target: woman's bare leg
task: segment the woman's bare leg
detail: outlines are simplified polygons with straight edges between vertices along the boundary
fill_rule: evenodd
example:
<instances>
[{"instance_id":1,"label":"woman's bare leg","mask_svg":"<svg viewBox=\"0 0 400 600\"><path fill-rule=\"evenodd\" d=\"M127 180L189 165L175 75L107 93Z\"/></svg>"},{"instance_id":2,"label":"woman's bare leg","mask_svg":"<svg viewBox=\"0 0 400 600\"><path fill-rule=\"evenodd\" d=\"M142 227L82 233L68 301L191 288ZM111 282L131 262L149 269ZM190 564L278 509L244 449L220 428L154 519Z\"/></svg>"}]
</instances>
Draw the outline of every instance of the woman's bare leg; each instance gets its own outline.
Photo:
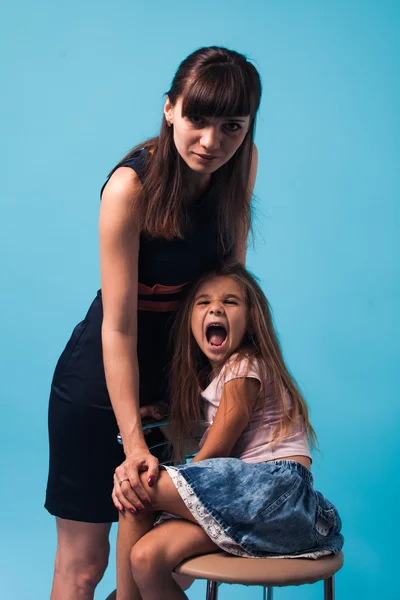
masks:
<instances>
[{"instance_id":1,"label":"woman's bare leg","mask_svg":"<svg viewBox=\"0 0 400 600\"><path fill-rule=\"evenodd\" d=\"M185 559L193 555L214 552L219 550L200 526L185 520L171 520L158 526L145 535L133 548L131 552L131 563L133 575L140 592L142 600L182 600L188 598L172 577L172 570Z\"/></svg>"},{"instance_id":2,"label":"woman's bare leg","mask_svg":"<svg viewBox=\"0 0 400 600\"><path fill-rule=\"evenodd\" d=\"M56 518L58 540L51 600L93 600L95 588L102 578L108 564L109 546L108 538L111 525L110 523L101 524L87 523Z\"/></svg>"}]
</instances>

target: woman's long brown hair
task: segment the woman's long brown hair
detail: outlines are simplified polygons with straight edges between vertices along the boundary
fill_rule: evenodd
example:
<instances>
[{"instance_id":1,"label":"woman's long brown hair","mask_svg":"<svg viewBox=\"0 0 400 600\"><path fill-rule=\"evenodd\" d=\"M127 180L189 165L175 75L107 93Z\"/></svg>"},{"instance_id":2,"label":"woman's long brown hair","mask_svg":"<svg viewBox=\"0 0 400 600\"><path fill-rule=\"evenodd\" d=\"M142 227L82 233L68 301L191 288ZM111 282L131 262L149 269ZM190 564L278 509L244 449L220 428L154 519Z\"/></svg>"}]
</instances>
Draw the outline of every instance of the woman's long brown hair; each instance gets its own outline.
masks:
<instances>
[{"instance_id":1,"label":"woman's long brown hair","mask_svg":"<svg viewBox=\"0 0 400 600\"><path fill-rule=\"evenodd\" d=\"M248 325L247 332L240 348L236 349L239 362L244 356L256 359L260 369L262 382L271 383L274 396L282 411L282 420L273 435L274 444L287 436L300 419L312 446L316 446L316 436L309 419L307 405L294 379L286 366L274 327L271 310L267 299L256 279L237 261L229 261L203 276L192 285L177 315L173 335L174 352L171 368L170 390L171 396L171 420L173 428L175 456L177 460L182 460L184 440L190 435L191 423L201 418L200 392L204 384L204 377L209 367L208 360L198 346L191 331L191 315L197 292L201 285L214 277L227 276L235 278L245 291L248 314ZM292 400L291 406L287 406L286 397L287 392Z\"/></svg>"},{"instance_id":2,"label":"woman's long brown hair","mask_svg":"<svg viewBox=\"0 0 400 600\"><path fill-rule=\"evenodd\" d=\"M240 53L220 47L200 48L190 55L180 64L167 94L172 105L182 96L182 116L197 116L230 117L251 115L249 129L243 142L232 158L212 175L211 186L216 190L218 199L218 215L220 239L224 253L228 253L233 247L239 231L249 231L251 222L249 179L253 148L256 114L261 100L261 82L257 69ZM177 151L173 138L173 127L168 127L164 118L159 136L148 140L132 149L115 167L110 175L141 148L150 150L143 180L143 195L137 201L135 205L139 229L147 235L169 239L182 237L189 218L189 208L183 181L185 163Z\"/></svg>"}]
</instances>

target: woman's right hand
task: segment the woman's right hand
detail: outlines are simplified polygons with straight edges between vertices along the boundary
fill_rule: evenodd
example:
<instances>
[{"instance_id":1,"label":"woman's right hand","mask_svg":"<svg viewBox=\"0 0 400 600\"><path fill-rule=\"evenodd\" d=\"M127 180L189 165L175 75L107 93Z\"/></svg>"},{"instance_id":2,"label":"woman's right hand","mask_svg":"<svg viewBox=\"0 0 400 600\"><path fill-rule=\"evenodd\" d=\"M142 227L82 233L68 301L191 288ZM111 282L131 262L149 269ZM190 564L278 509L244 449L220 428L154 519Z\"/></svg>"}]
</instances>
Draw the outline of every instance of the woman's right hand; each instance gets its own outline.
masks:
<instances>
[{"instance_id":1,"label":"woman's right hand","mask_svg":"<svg viewBox=\"0 0 400 600\"><path fill-rule=\"evenodd\" d=\"M150 488L158 478L158 472L159 462L157 458L151 454L147 446L143 445L135 448L126 457L125 461L115 470L114 477L114 486L112 496L114 504L119 511L123 512L129 510L134 513L145 510L145 507L151 505L151 500L140 479L140 472L147 472L147 481Z\"/></svg>"}]
</instances>

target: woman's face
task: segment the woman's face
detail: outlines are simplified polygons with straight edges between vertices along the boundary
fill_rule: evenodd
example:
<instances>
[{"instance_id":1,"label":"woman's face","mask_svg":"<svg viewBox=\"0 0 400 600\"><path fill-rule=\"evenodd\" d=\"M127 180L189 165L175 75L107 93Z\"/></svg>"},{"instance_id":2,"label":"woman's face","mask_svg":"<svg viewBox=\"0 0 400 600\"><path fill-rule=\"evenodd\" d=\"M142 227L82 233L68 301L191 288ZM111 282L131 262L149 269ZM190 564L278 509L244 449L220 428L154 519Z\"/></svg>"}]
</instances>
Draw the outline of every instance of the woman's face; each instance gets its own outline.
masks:
<instances>
[{"instance_id":1,"label":"woman's face","mask_svg":"<svg viewBox=\"0 0 400 600\"><path fill-rule=\"evenodd\" d=\"M164 110L166 120L173 128L174 141L179 154L185 162L194 172L206 175L212 173L229 161L243 142L250 125L250 116L232 117L182 117L182 98L178 98L177 102L173 106L167 98Z\"/></svg>"}]
</instances>

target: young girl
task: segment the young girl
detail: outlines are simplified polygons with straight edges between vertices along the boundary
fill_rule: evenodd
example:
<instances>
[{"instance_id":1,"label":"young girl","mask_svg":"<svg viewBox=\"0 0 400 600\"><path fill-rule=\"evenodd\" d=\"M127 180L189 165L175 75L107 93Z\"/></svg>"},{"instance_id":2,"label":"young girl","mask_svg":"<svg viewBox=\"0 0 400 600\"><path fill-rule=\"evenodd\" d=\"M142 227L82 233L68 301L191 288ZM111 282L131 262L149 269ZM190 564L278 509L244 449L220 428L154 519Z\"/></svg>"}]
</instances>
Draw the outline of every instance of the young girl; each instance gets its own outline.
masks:
<instances>
[{"instance_id":1,"label":"young girl","mask_svg":"<svg viewBox=\"0 0 400 600\"><path fill-rule=\"evenodd\" d=\"M274 328L267 300L254 278L239 263L231 263L201 278L191 290L177 317L176 343L172 369L172 422L177 456L181 458L184 439L190 436L191 424L203 415L210 424L201 441L199 451L191 463L163 469L155 487L147 489L152 501L152 510L162 510L182 518L172 519L162 515L155 528L153 511L138 512L134 494L130 496L129 481L118 482L118 469L112 498L120 511L119 534L126 550L118 556L118 600L176 600L186 597L170 575L175 566L190 556L222 549L234 555L249 557L318 557L325 554L336 553L342 548L341 522L335 507L313 488L309 442L315 443L315 434L309 420L306 404L285 365Z\"/></svg>"},{"instance_id":2,"label":"young girl","mask_svg":"<svg viewBox=\"0 0 400 600\"><path fill-rule=\"evenodd\" d=\"M255 120L261 97L260 78L256 69L242 54L218 46L198 49L180 64L167 94L159 136L137 146L115 167L102 191L100 218L100 250L102 286L83 321L77 325L57 364L52 384L49 409L50 465L45 508L57 518L58 547L51 600L91 600L107 565L109 548L108 537L111 523L119 518L111 498L114 471L119 464L120 479L128 479L137 505L142 507L151 499L137 472L146 470L150 485L158 477L158 459L150 453L142 432L141 417L147 406L166 401L167 366L170 361L168 345L170 327L184 287L224 256L233 256L244 263L250 216L250 203L257 165L254 143ZM123 448L114 442L119 429L122 435ZM135 119L128 107L127 120Z\"/></svg>"}]
</instances>

